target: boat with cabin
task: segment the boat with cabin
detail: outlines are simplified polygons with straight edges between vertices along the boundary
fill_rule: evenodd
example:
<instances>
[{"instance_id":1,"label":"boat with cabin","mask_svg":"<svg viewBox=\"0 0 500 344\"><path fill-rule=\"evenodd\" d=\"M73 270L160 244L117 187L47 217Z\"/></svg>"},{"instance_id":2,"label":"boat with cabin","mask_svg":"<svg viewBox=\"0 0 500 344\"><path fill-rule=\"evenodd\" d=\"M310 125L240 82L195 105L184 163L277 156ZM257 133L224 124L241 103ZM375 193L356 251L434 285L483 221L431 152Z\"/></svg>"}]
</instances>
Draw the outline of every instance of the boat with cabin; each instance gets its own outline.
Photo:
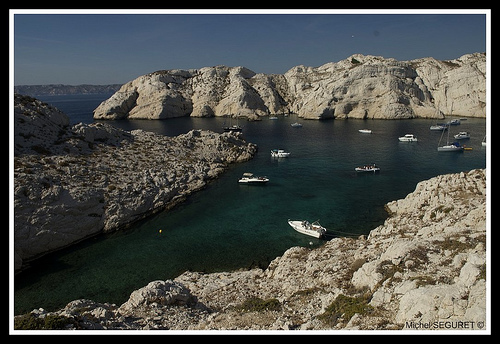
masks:
<instances>
[{"instance_id":1,"label":"boat with cabin","mask_svg":"<svg viewBox=\"0 0 500 344\"><path fill-rule=\"evenodd\" d=\"M404 136L397 138L402 142L417 142L418 140L416 136L412 134L405 134Z\"/></svg>"},{"instance_id":2,"label":"boat with cabin","mask_svg":"<svg viewBox=\"0 0 500 344\"><path fill-rule=\"evenodd\" d=\"M357 167L355 169L356 172L372 172L374 173L380 171L380 168L373 163L374 164L369 164Z\"/></svg>"},{"instance_id":3,"label":"boat with cabin","mask_svg":"<svg viewBox=\"0 0 500 344\"><path fill-rule=\"evenodd\" d=\"M276 158L284 158L289 157L291 153L289 152L285 152L285 150L281 149L272 149L271 152L271 157Z\"/></svg>"},{"instance_id":4,"label":"boat with cabin","mask_svg":"<svg viewBox=\"0 0 500 344\"><path fill-rule=\"evenodd\" d=\"M243 174L242 178L238 179L238 183L243 184L264 184L268 182L269 182L269 178L268 178L264 176L257 176L252 173L247 172Z\"/></svg>"},{"instance_id":5,"label":"boat with cabin","mask_svg":"<svg viewBox=\"0 0 500 344\"><path fill-rule=\"evenodd\" d=\"M292 220L288 219L289 225L296 231L303 234L311 236L317 238L322 238L326 233L326 228L320 225L318 220L312 223L306 220Z\"/></svg>"},{"instance_id":6,"label":"boat with cabin","mask_svg":"<svg viewBox=\"0 0 500 344\"><path fill-rule=\"evenodd\" d=\"M459 134L454 135L454 138L458 140L463 139L470 139L470 133L466 131L462 131L458 133Z\"/></svg>"}]
</instances>

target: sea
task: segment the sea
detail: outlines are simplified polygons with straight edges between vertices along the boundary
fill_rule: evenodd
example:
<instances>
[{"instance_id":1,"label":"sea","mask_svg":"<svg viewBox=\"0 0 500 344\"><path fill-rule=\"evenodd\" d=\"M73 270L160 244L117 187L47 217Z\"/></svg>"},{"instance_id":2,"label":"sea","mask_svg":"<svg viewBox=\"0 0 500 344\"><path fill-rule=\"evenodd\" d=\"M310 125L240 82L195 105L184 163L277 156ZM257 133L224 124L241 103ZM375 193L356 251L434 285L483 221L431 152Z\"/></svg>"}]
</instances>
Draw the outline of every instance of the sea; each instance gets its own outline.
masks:
<instances>
[{"instance_id":1,"label":"sea","mask_svg":"<svg viewBox=\"0 0 500 344\"><path fill-rule=\"evenodd\" d=\"M439 141L443 144L448 135L428 129L437 121L430 119L393 120L305 120L292 115L274 120L266 118L253 122L239 120L245 140L258 144L258 154L248 162L233 165L220 177L176 207L133 224L129 229L97 236L48 255L32 263L30 268L14 276L14 312L20 314L36 309L57 310L76 298L119 304L127 300L131 292L155 280L172 279L186 271L197 271L205 273L264 267L294 245L315 249L334 237L368 235L371 230L382 224L388 215L384 208L385 203L402 198L414 190L417 183L438 175L486 167L488 149L480 144L486 134L486 119L463 118L460 125L450 127L450 135L469 130L472 138L462 142L470 149L463 152L437 152ZM186 117L163 120L121 120L104 122L126 130L142 129L169 136L185 133L193 129L204 129L221 132L228 118L196 118ZM69 116L71 124L93 122L92 112L108 95L44 96L38 98L60 109ZM295 232L287 223L288 219L318 221L328 230L326 239L318 239ZM245 171L268 177L270 181L264 186L241 185L236 182ZM356 173L355 167L374 163L381 169L379 173ZM269 150L277 148L291 152L290 158L272 159ZM416 135L419 142L399 142L398 137L410 133ZM304 125L300 128L290 127L295 121ZM371 129L371 134L360 133L358 129Z\"/></svg>"}]
</instances>

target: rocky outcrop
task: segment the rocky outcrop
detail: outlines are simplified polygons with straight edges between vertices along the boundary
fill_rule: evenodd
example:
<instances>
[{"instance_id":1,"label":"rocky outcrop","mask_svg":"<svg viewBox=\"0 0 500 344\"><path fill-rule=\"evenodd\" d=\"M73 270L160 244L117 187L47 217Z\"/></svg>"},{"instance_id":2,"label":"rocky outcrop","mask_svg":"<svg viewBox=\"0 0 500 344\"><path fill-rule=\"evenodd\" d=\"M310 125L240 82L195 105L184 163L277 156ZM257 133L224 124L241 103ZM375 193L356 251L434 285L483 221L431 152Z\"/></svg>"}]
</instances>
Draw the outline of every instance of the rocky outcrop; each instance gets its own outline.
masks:
<instances>
[{"instance_id":1,"label":"rocky outcrop","mask_svg":"<svg viewBox=\"0 0 500 344\"><path fill-rule=\"evenodd\" d=\"M112 231L123 227L154 212L171 206L193 192L202 188L210 181L222 173L229 164L251 159L257 150L256 146L245 142L241 135L233 133L218 134L213 132L196 130L176 137L169 137L139 130L128 132L101 123L69 125L68 117L56 109L33 98L16 95L14 111L14 232L15 266L18 270L25 261L76 242L87 237L103 231Z\"/></svg>"},{"instance_id":2,"label":"rocky outcrop","mask_svg":"<svg viewBox=\"0 0 500 344\"><path fill-rule=\"evenodd\" d=\"M48 316L59 317L67 320L67 328L90 329L247 330L324 330L328 329L437 330L482 330L492 328L486 321L486 170L473 170L466 173L442 175L419 183L414 191L405 198L387 204L389 217L384 224L372 230L367 238L336 238L315 249L296 247L290 249L270 263L266 270L257 269L205 274L197 272L187 272L172 280L152 282L131 294L129 300L120 306L96 303L89 300L73 301L60 311L50 313L40 309L22 317L41 319Z\"/></svg>"},{"instance_id":3,"label":"rocky outcrop","mask_svg":"<svg viewBox=\"0 0 500 344\"><path fill-rule=\"evenodd\" d=\"M356 54L336 63L330 63L317 67L296 66L282 75L257 74L243 67L227 67L223 66L207 67L196 70L164 70L142 76L124 85L112 96L94 110L94 119L114 119L127 118L160 119L183 116L242 116L254 120L271 114L296 113L300 117L311 119L344 118L380 119L423 118L441 118L446 113L462 117L486 117L485 105L486 97L486 54L474 53L449 61L439 61L432 58L426 58L408 61L398 61L394 59Z\"/></svg>"}]
</instances>

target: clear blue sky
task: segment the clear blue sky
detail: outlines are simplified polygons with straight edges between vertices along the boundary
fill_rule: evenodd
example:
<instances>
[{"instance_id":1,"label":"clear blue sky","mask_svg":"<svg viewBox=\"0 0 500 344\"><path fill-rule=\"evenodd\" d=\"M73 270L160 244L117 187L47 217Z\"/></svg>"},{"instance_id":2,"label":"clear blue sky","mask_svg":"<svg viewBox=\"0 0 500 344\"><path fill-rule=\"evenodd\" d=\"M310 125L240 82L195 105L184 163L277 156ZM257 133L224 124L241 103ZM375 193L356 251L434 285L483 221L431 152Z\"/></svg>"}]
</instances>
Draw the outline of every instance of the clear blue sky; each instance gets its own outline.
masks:
<instances>
[{"instance_id":1,"label":"clear blue sky","mask_svg":"<svg viewBox=\"0 0 500 344\"><path fill-rule=\"evenodd\" d=\"M428 56L444 60L456 58L467 53L486 52L486 13L422 14L379 14L331 14L124 14L28 14L18 11L14 15L14 85L67 84L71 85L125 83L141 75L163 69L187 69L218 65L244 66L258 73L284 73L295 65L317 66L330 62L337 62L356 53L385 56L404 61Z\"/></svg>"}]
</instances>

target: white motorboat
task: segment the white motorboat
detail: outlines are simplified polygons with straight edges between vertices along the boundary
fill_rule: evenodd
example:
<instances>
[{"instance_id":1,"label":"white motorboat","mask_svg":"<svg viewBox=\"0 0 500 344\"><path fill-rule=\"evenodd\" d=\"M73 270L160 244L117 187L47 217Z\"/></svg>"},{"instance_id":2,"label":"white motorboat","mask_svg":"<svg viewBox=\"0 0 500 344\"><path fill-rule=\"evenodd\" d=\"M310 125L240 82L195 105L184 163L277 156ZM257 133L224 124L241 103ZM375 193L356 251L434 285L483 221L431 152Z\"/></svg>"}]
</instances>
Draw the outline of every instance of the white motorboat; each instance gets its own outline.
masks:
<instances>
[{"instance_id":1,"label":"white motorboat","mask_svg":"<svg viewBox=\"0 0 500 344\"><path fill-rule=\"evenodd\" d=\"M485 135L481 143L483 145L481 146L486 146L487 144L486 139L486 135Z\"/></svg>"},{"instance_id":2,"label":"white motorboat","mask_svg":"<svg viewBox=\"0 0 500 344\"><path fill-rule=\"evenodd\" d=\"M444 124L438 124L430 126L430 130L437 131L444 131L448 129L448 125Z\"/></svg>"},{"instance_id":3,"label":"white motorboat","mask_svg":"<svg viewBox=\"0 0 500 344\"><path fill-rule=\"evenodd\" d=\"M326 228L325 228L319 224L319 220L312 223L306 220L292 220L288 219L288 222L291 227L298 232L304 234L317 238L320 238L324 236L326 232Z\"/></svg>"},{"instance_id":4,"label":"white motorboat","mask_svg":"<svg viewBox=\"0 0 500 344\"><path fill-rule=\"evenodd\" d=\"M290 156L288 155L292 154L290 152L286 152L282 149L272 149L271 152L271 157L276 158L285 158Z\"/></svg>"},{"instance_id":5,"label":"white motorboat","mask_svg":"<svg viewBox=\"0 0 500 344\"><path fill-rule=\"evenodd\" d=\"M371 134L372 132L372 130L368 129L360 129L358 130L360 133Z\"/></svg>"},{"instance_id":6,"label":"white motorboat","mask_svg":"<svg viewBox=\"0 0 500 344\"><path fill-rule=\"evenodd\" d=\"M242 131L242 127L238 125L233 125L229 126L223 127L223 130L226 131L234 131L238 132Z\"/></svg>"},{"instance_id":7,"label":"white motorboat","mask_svg":"<svg viewBox=\"0 0 500 344\"><path fill-rule=\"evenodd\" d=\"M462 131L458 133L459 134L454 135L455 139L459 140L462 139L470 139L470 133L465 131Z\"/></svg>"},{"instance_id":8,"label":"white motorboat","mask_svg":"<svg viewBox=\"0 0 500 344\"><path fill-rule=\"evenodd\" d=\"M244 173L242 177L243 178L240 178L238 182L242 184L264 184L268 182L269 180L269 178L262 176L256 176L252 173Z\"/></svg>"},{"instance_id":9,"label":"white motorboat","mask_svg":"<svg viewBox=\"0 0 500 344\"><path fill-rule=\"evenodd\" d=\"M365 165L357 167L355 169L356 172L372 172L374 173L380 171L380 168L374 164L368 164L370 165Z\"/></svg>"},{"instance_id":10,"label":"white motorboat","mask_svg":"<svg viewBox=\"0 0 500 344\"><path fill-rule=\"evenodd\" d=\"M295 128L299 128L302 127L302 124L301 124L297 122L293 123L290 125Z\"/></svg>"},{"instance_id":11,"label":"white motorboat","mask_svg":"<svg viewBox=\"0 0 500 344\"><path fill-rule=\"evenodd\" d=\"M412 134L405 134L404 136L397 138L402 142L416 142L418 141L417 137Z\"/></svg>"}]
</instances>

